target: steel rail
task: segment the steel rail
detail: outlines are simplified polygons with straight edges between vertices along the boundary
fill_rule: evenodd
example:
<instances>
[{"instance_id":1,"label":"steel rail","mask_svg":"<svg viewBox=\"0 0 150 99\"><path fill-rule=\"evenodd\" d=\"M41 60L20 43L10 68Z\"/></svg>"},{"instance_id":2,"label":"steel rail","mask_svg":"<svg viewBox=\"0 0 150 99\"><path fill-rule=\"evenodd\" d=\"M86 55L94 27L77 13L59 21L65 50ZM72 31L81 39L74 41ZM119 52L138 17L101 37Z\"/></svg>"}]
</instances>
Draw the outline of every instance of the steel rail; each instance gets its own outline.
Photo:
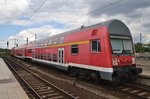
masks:
<instances>
[{"instance_id":1,"label":"steel rail","mask_svg":"<svg viewBox=\"0 0 150 99\"><path fill-rule=\"evenodd\" d=\"M8 61L9 60L5 59L3 60L7 63L6 64L10 66L11 68L17 75L28 87L33 91L31 92L34 92L36 96L40 99L42 99L42 97L31 87L29 83L24 80L19 74Z\"/></svg>"},{"instance_id":2,"label":"steel rail","mask_svg":"<svg viewBox=\"0 0 150 99\"><path fill-rule=\"evenodd\" d=\"M115 89L118 89L122 92L130 95L131 96L132 96L138 99L146 99L150 97L150 89L145 87L144 86L143 88L141 84L128 83L124 83L119 87ZM142 93L146 93L144 94L142 96Z\"/></svg>"},{"instance_id":3,"label":"steel rail","mask_svg":"<svg viewBox=\"0 0 150 99\"><path fill-rule=\"evenodd\" d=\"M9 60L10 61L15 64L22 68L24 70L35 76L37 78L46 83L60 92L71 99L76 99L77 97L72 96L72 94L67 93L67 92L62 89L61 89L53 84L44 79L36 74L27 69L16 62L15 62L11 60ZM26 84L27 83L27 84L32 91L33 89L33 91L40 99L44 99L36 92L36 89L35 91L33 87L32 89L32 87L29 83L25 81L13 67L14 66L11 66L12 65L8 62L8 59L6 60L7 59L3 59L7 62L8 66L9 64L14 71L15 71L17 75L19 75L19 78L20 76L23 80L23 82L24 80Z\"/></svg>"}]
</instances>

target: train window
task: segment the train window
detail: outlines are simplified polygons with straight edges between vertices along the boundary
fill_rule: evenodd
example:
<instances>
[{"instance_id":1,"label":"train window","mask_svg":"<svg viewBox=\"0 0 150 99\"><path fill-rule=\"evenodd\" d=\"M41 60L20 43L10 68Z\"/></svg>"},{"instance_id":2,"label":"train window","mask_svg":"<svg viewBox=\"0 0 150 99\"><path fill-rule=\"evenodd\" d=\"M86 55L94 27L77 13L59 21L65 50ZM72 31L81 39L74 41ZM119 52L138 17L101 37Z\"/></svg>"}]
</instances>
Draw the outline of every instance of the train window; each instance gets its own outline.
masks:
<instances>
[{"instance_id":1,"label":"train window","mask_svg":"<svg viewBox=\"0 0 150 99\"><path fill-rule=\"evenodd\" d=\"M53 44L57 44L58 42L58 38L56 38L55 37L54 42Z\"/></svg>"},{"instance_id":2,"label":"train window","mask_svg":"<svg viewBox=\"0 0 150 99\"><path fill-rule=\"evenodd\" d=\"M41 54L38 54L38 59L42 58L41 57Z\"/></svg>"},{"instance_id":3,"label":"train window","mask_svg":"<svg viewBox=\"0 0 150 99\"><path fill-rule=\"evenodd\" d=\"M44 60L47 60L47 54L44 54Z\"/></svg>"},{"instance_id":4,"label":"train window","mask_svg":"<svg viewBox=\"0 0 150 99\"><path fill-rule=\"evenodd\" d=\"M48 60L51 61L51 54L48 54Z\"/></svg>"},{"instance_id":5,"label":"train window","mask_svg":"<svg viewBox=\"0 0 150 99\"><path fill-rule=\"evenodd\" d=\"M91 50L92 48L92 52L100 52L100 40L93 40L91 43L91 48L92 46Z\"/></svg>"},{"instance_id":6,"label":"train window","mask_svg":"<svg viewBox=\"0 0 150 99\"><path fill-rule=\"evenodd\" d=\"M41 46L44 46L45 45L45 41L43 41L42 43L41 41Z\"/></svg>"},{"instance_id":7,"label":"train window","mask_svg":"<svg viewBox=\"0 0 150 99\"><path fill-rule=\"evenodd\" d=\"M62 44L60 43L64 43L64 37L60 37L59 43Z\"/></svg>"},{"instance_id":8,"label":"train window","mask_svg":"<svg viewBox=\"0 0 150 99\"><path fill-rule=\"evenodd\" d=\"M57 62L57 55L55 54L53 54L53 61L56 62Z\"/></svg>"},{"instance_id":9,"label":"train window","mask_svg":"<svg viewBox=\"0 0 150 99\"><path fill-rule=\"evenodd\" d=\"M43 43L44 47L47 43L47 42L46 39Z\"/></svg>"},{"instance_id":10,"label":"train window","mask_svg":"<svg viewBox=\"0 0 150 99\"><path fill-rule=\"evenodd\" d=\"M52 39L49 40L49 45L53 44L52 43Z\"/></svg>"},{"instance_id":11,"label":"train window","mask_svg":"<svg viewBox=\"0 0 150 99\"><path fill-rule=\"evenodd\" d=\"M128 39L111 39L111 43L112 49L113 54L117 53L118 54L132 54L133 52L133 50L132 41Z\"/></svg>"},{"instance_id":12,"label":"train window","mask_svg":"<svg viewBox=\"0 0 150 99\"><path fill-rule=\"evenodd\" d=\"M37 46L38 48L40 45L38 41Z\"/></svg>"},{"instance_id":13,"label":"train window","mask_svg":"<svg viewBox=\"0 0 150 99\"><path fill-rule=\"evenodd\" d=\"M32 49L30 49L30 53L32 53Z\"/></svg>"},{"instance_id":14,"label":"train window","mask_svg":"<svg viewBox=\"0 0 150 99\"><path fill-rule=\"evenodd\" d=\"M44 55L42 54L41 54L41 58L42 60Z\"/></svg>"},{"instance_id":15,"label":"train window","mask_svg":"<svg viewBox=\"0 0 150 99\"><path fill-rule=\"evenodd\" d=\"M43 45L41 44L43 43L39 42L39 47Z\"/></svg>"},{"instance_id":16,"label":"train window","mask_svg":"<svg viewBox=\"0 0 150 99\"><path fill-rule=\"evenodd\" d=\"M39 42L39 47L42 46L41 42Z\"/></svg>"},{"instance_id":17,"label":"train window","mask_svg":"<svg viewBox=\"0 0 150 99\"><path fill-rule=\"evenodd\" d=\"M78 54L78 45L72 45L71 48L71 53L74 54Z\"/></svg>"},{"instance_id":18,"label":"train window","mask_svg":"<svg viewBox=\"0 0 150 99\"><path fill-rule=\"evenodd\" d=\"M36 54L36 58L38 58L38 54Z\"/></svg>"},{"instance_id":19,"label":"train window","mask_svg":"<svg viewBox=\"0 0 150 99\"><path fill-rule=\"evenodd\" d=\"M28 49L28 53L31 53L32 51L32 49Z\"/></svg>"},{"instance_id":20,"label":"train window","mask_svg":"<svg viewBox=\"0 0 150 99\"><path fill-rule=\"evenodd\" d=\"M48 60L51 61L51 54L48 54Z\"/></svg>"},{"instance_id":21,"label":"train window","mask_svg":"<svg viewBox=\"0 0 150 99\"><path fill-rule=\"evenodd\" d=\"M51 54L51 55L50 58L51 56L51 61L53 61L53 54Z\"/></svg>"},{"instance_id":22,"label":"train window","mask_svg":"<svg viewBox=\"0 0 150 99\"><path fill-rule=\"evenodd\" d=\"M45 43L45 45L48 45L49 40L46 40Z\"/></svg>"}]
</instances>

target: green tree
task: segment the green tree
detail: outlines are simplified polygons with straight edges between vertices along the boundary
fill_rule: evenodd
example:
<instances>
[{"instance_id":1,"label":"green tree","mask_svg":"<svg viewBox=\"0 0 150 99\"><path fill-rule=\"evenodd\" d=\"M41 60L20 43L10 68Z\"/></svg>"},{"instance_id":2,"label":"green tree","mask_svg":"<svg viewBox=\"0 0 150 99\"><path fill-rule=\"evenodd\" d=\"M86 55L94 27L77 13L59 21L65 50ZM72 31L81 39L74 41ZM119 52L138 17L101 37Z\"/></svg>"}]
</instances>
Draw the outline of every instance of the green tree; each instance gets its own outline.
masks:
<instances>
[{"instance_id":1,"label":"green tree","mask_svg":"<svg viewBox=\"0 0 150 99\"><path fill-rule=\"evenodd\" d=\"M150 48L150 43L148 45Z\"/></svg>"},{"instance_id":2,"label":"green tree","mask_svg":"<svg viewBox=\"0 0 150 99\"><path fill-rule=\"evenodd\" d=\"M142 44L140 43L136 43L138 44L134 44L136 53L142 52Z\"/></svg>"}]
</instances>

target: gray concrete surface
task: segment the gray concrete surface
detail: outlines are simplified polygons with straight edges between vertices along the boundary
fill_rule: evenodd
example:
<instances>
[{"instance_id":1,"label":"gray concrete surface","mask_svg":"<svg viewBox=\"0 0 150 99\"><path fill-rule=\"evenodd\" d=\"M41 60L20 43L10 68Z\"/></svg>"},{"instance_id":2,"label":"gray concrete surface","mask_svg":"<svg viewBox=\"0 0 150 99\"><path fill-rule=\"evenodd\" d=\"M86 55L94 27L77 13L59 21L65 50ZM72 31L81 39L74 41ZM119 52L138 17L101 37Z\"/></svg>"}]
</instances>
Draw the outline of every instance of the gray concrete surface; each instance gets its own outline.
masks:
<instances>
[{"instance_id":1,"label":"gray concrete surface","mask_svg":"<svg viewBox=\"0 0 150 99\"><path fill-rule=\"evenodd\" d=\"M28 97L18 82L15 78L14 76L5 63L1 57L0 60L0 99L29 99Z\"/></svg>"}]
</instances>

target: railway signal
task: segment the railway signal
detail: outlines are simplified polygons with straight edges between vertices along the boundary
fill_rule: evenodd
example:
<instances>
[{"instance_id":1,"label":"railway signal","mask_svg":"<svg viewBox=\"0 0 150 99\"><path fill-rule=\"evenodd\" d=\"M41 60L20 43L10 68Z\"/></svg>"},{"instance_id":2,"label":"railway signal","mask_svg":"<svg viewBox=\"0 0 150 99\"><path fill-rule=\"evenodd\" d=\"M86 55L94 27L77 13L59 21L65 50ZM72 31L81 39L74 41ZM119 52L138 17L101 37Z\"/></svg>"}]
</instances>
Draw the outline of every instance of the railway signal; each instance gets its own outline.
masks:
<instances>
[{"instance_id":1,"label":"railway signal","mask_svg":"<svg viewBox=\"0 0 150 99\"><path fill-rule=\"evenodd\" d=\"M7 42L7 49L9 46L9 42Z\"/></svg>"}]
</instances>

